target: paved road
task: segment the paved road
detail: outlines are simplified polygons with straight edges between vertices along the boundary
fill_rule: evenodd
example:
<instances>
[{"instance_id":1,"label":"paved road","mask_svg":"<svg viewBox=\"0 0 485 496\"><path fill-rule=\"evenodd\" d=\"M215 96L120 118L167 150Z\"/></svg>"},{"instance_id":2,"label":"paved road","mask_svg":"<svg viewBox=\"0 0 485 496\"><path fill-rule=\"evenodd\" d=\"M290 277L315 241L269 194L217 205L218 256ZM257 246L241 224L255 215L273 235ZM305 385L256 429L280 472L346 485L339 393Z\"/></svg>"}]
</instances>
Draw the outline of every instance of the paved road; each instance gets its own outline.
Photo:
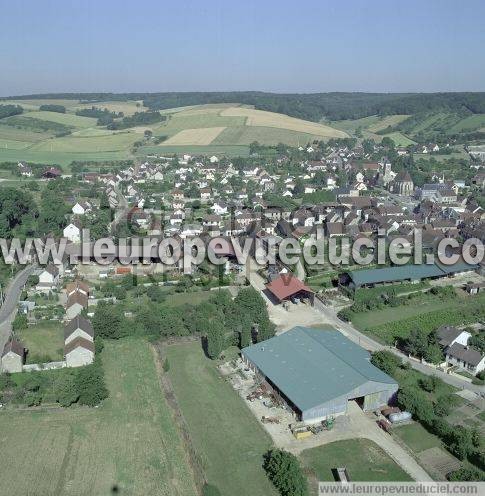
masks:
<instances>
[{"instance_id":1,"label":"paved road","mask_svg":"<svg viewBox=\"0 0 485 496\"><path fill-rule=\"evenodd\" d=\"M125 217L129 210L129 205L126 199L118 187L115 187L115 191L117 192L119 201L118 207L116 209L113 221L112 220L110 227L112 233L116 227L121 220Z\"/></svg>"},{"instance_id":2,"label":"paved road","mask_svg":"<svg viewBox=\"0 0 485 496\"><path fill-rule=\"evenodd\" d=\"M404 354L394 348L382 345L359 331L349 323L342 321L337 315L336 311L329 307L319 308L328 321L332 323L334 327L342 331L348 337L356 342L363 347L370 351L374 351L387 349L406 362L410 363L413 368L427 375L436 375L445 382L460 389L465 389L480 394L485 394L485 386L475 385L470 383L455 376L447 374L427 365L411 359Z\"/></svg>"},{"instance_id":3,"label":"paved road","mask_svg":"<svg viewBox=\"0 0 485 496\"><path fill-rule=\"evenodd\" d=\"M31 265L25 268L17 274L10 282L5 291L5 299L0 309L0 354L3 349L11 333L11 322L14 317L19 299L22 289L28 278L32 274L35 269L35 266Z\"/></svg>"},{"instance_id":4,"label":"paved road","mask_svg":"<svg viewBox=\"0 0 485 496\"><path fill-rule=\"evenodd\" d=\"M313 308L303 307L304 315L298 315L298 312L293 312L285 310L279 305L274 305L266 296L263 292L265 288L264 283L264 279L256 272L257 268L256 263L251 257L248 257L247 272L247 276L252 286L261 292L267 304L269 313L271 318L277 326L283 330L287 330L296 325L315 325L319 323L324 323L329 324L339 330L349 338L364 348L372 352L386 349L398 356L404 361L409 363L415 369L427 375L436 375L445 382L460 389L465 389L475 393L485 395L485 386L475 385L456 376L447 374L425 364L410 359L404 354L395 349L381 344L359 331L349 323L341 320L337 315L337 311L325 305L317 305ZM318 317L315 319L312 313L318 313L321 317L320 322ZM295 323L295 318L301 319Z\"/></svg>"}]
</instances>

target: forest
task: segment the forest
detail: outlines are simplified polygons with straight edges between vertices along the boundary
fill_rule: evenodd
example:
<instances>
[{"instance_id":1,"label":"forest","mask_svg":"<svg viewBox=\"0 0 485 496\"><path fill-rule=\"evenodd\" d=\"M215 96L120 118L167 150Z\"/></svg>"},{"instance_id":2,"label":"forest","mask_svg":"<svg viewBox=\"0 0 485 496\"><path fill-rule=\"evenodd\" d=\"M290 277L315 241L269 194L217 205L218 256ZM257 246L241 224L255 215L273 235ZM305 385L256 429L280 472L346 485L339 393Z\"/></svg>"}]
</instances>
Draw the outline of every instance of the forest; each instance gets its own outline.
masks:
<instances>
[{"instance_id":1,"label":"forest","mask_svg":"<svg viewBox=\"0 0 485 496\"><path fill-rule=\"evenodd\" d=\"M349 93L340 92L301 94L282 94L251 91L249 92L178 92L156 93L70 93L35 95L12 97L16 100L29 99L77 99L84 103L91 103L126 100L143 100L144 105L153 110L159 110L185 106L215 103L236 103L252 105L257 109L281 113L295 117L313 121L330 120L356 119L372 115L414 114L418 112L443 110L452 111L463 111L471 113L485 113L485 92L437 93Z\"/></svg>"}]
</instances>

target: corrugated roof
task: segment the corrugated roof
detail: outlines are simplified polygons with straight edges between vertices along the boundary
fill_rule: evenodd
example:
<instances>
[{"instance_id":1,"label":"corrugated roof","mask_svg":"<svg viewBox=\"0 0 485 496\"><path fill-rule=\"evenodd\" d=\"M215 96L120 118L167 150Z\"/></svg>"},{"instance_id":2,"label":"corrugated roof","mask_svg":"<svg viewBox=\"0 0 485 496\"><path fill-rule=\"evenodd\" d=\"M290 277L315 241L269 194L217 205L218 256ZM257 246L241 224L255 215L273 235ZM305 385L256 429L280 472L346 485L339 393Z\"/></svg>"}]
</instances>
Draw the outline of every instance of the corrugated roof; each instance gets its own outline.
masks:
<instances>
[{"instance_id":1,"label":"corrugated roof","mask_svg":"<svg viewBox=\"0 0 485 496\"><path fill-rule=\"evenodd\" d=\"M470 265L463 262L450 266L434 264L409 264L400 266L352 271L349 272L349 276L357 287L368 284L374 284L386 282L401 281L409 279L415 280L420 279L434 277L440 277L458 272L469 270L474 270L478 267L475 265Z\"/></svg>"},{"instance_id":2,"label":"corrugated roof","mask_svg":"<svg viewBox=\"0 0 485 496\"><path fill-rule=\"evenodd\" d=\"M242 353L292 401L300 410L304 411L346 394L369 381L390 384L397 384L395 380L371 364L368 352L348 339L343 334L328 326L317 329L298 326L287 332L260 343L243 349Z\"/></svg>"}]
</instances>

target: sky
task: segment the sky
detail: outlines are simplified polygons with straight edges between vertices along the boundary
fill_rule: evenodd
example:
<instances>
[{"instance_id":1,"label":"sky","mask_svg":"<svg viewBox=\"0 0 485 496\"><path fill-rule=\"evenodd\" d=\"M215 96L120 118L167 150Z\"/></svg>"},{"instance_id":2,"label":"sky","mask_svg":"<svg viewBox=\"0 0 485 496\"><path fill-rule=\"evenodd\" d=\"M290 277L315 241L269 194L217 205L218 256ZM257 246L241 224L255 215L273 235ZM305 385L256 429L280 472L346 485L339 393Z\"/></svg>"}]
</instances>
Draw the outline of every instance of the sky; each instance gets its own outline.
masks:
<instances>
[{"instance_id":1,"label":"sky","mask_svg":"<svg viewBox=\"0 0 485 496\"><path fill-rule=\"evenodd\" d=\"M339 91L390 92L485 91L485 0L410 0L402 1L386 0L277 0L199 0L147 0L135 2L130 0L66 1L0 0L2 27L0 31L0 96L56 92L136 92L256 90L278 92L316 92Z\"/></svg>"}]
</instances>

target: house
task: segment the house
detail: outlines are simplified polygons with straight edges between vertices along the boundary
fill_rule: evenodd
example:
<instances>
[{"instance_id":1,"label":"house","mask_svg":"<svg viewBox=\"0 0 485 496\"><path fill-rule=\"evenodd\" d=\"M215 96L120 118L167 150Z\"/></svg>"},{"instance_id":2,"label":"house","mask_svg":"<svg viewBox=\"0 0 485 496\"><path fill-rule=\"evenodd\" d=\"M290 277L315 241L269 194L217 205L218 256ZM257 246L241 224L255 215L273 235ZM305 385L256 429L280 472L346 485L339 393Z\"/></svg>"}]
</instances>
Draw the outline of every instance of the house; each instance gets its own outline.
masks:
<instances>
[{"instance_id":1,"label":"house","mask_svg":"<svg viewBox=\"0 0 485 496\"><path fill-rule=\"evenodd\" d=\"M201 199L204 200L209 200L212 196L212 192L211 188L202 188L200 191Z\"/></svg>"},{"instance_id":2,"label":"house","mask_svg":"<svg viewBox=\"0 0 485 496\"><path fill-rule=\"evenodd\" d=\"M62 176L62 171L55 167L50 167L43 172L42 177L46 179L55 179Z\"/></svg>"},{"instance_id":3,"label":"house","mask_svg":"<svg viewBox=\"0 0 485 496\"><path fill-rule=\"evenodd\" d=\"M89 297L90 290L89 285L85 282L80 280L76 280L72 282L71 282L66 285L66 293L68 297L74 293L76 292L80 292L84 294Z\"/></svg>"},{"instance_id":4,"label":"house","mask_svg":"<svg viewBox=\"0 0 485 496\"><path fill-rule=\"evenodd\" d=\"M72 208L72 213L76 215L83 215L88 212L91 211L92 207L90 203L86 201L84 202L76 202L76 203Z\"/></svg>"},{"instance_id":5,"label":"house","mask_svg":"<svg viewBox=\"0 0 485 496\"><path fill-rule=\"evenodd\" d=\"M274 300L281 304L284 301L297 299L308 299L312 304L314 295L313 291L291 273L283 274L266 285L267 292L272 296Z\"/></svg>"},{"instance_id":6,"label":"house","mask_svg":"<svg viewBox=\"0 0 485 496\"><path fill-rule=\"evenodd\" d=\"M19 173L24 177L31 177L33 174L32 168L31 167L20 162L18 163Z\"/></svg>"},{"instance_id":7,"label":"house","mask_svg":"<svg viewBox=\"0 0 485 496\"><path fill-rule=\"evenodd\" d=\"M398 382L371 364L369 353L332 327L317 329L298 326L284 333L254 345L244 348L241 353L244 361L294 412L299 420L309 423L314 423L347 413L350 400L356 402L365 411L372 412L388 404L394 397L398 389Z\"/></svg>"},{"instance_id":8,"label":"house","mask_svg":"<svg viewBox=\"0 0 485 496\"><path fill-rule=\"evenodd\" d=\"M89 341L94 342L94 331L92 326L89 320L79 315L78 314L75 318L68 322L64 329L64 341L65 345L78 338L82 338Z\"/></svg>"},{"instance_id":9,"label":"house","mask_svg":"<svg viewBox=\"0 0 485 496\"><path fill-rule=\"evenodd\" d=\"M59 283L59 268L52 264L48 264L42 271L39 275L39 281L36 286L36 290L41 291L47 291L55 290Z\"/></svg>"},{"instance_id":10,"label":"house","mask_svg":"<svg viewBox=\"0 0 485 496\"><path fill-rule=\"evenodd\" d=\"M2 372L7 373L11 373L22 372L22 369L25 357L25 349L22 344L18 341L14 339L10 339L5 345L2 355L1 360L1 368Z\"/></svg>"},{"instance_id":11,"label":"house","mask_svg":"<svg viewBox=\"0 0 485 496\"><path fill-rule=\"evenodd\" d=\"M466 345L463 345L459 343L454 343L445 350L446 362L451 365L456 366L474 375L484 370L485 370L485 355L483 355L478 351Z\"/></svg>"},{"instance_id":12,"label":"house","mask_svg":"<svg viewBox=\"0 0 485 496\"><path fill-rule=\"evenodd\" d=\"M216 201L211 208L216 215L220 215L227 214L228 210L228 205L225 203L221 201Z\"/></svg>"},{"instance_id":13,"label":"house","mask_svg":"<svg viewBox=\"0 0 485 496\"><path fill-rule=\"evenodd\" d=\"M466 346L471 335L469 332L458 329L453 326L442 326L436 330L436 335L438 340L438 344L445 349L450 346L456 343Z\"/></svg>"},{"instance_id":14,"label":"house","mask_svg":"<svg viewBox=\"0 0 485 496\"><path fill-rule=\"evenodd\" d=\"M80 232L81 234L80 223L76 220L75 220L63 229L63 236L73 243L79 243L81 239L81 237Z\"/></svg>"},{"instance_id":15,"label":"house","mask_svg":"<svg viewBox=\"0 0 485 496\"><path fill-rule=\"evenodd\" d=\"M66 344L64 348L64 355L67 367L76 367L88 365L94 361L95 349L93 341L88 340L81 337L77 337Z\"/></svg>"},{"instance_id":16,"label":"house","mask_svg":"<svg viewBox=\"0 0 485 496\"><path fill-rule=\"evenodd\" d=\"M67 320L71 320L78 316L82 311L88 307L88 297L84 294L80 292L75 292L69 296L67 301L66 308L66 316Z\"/></svg>"}]
</instances>

